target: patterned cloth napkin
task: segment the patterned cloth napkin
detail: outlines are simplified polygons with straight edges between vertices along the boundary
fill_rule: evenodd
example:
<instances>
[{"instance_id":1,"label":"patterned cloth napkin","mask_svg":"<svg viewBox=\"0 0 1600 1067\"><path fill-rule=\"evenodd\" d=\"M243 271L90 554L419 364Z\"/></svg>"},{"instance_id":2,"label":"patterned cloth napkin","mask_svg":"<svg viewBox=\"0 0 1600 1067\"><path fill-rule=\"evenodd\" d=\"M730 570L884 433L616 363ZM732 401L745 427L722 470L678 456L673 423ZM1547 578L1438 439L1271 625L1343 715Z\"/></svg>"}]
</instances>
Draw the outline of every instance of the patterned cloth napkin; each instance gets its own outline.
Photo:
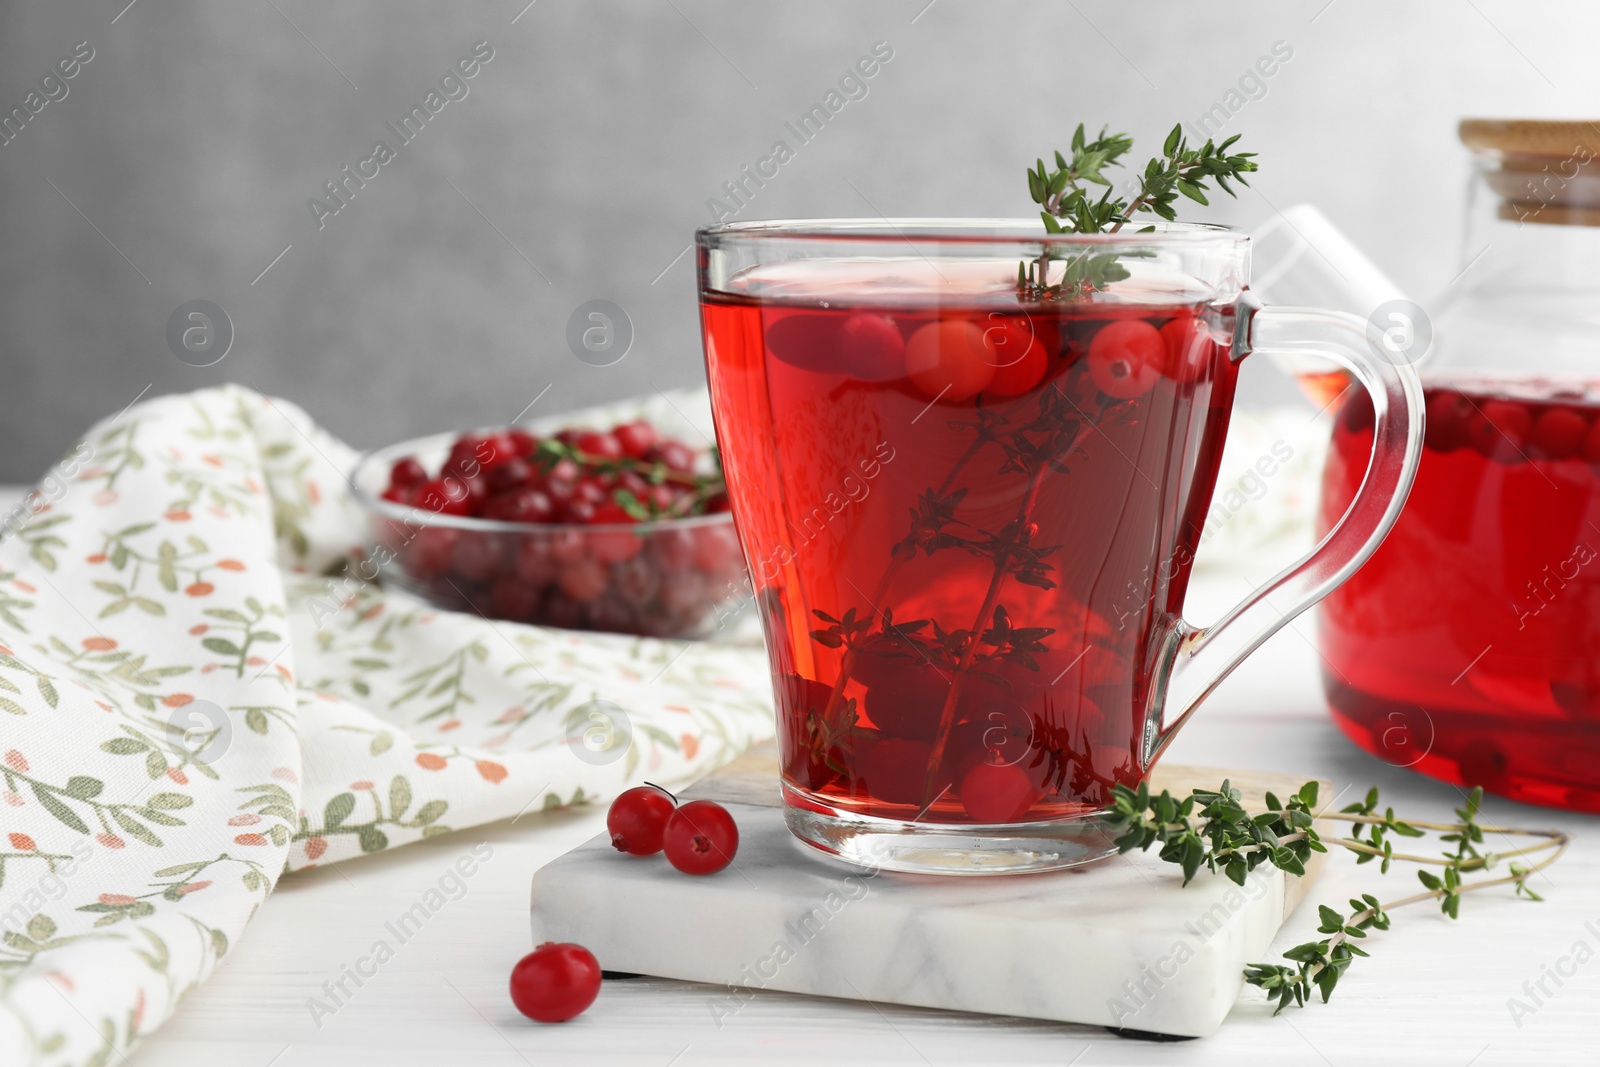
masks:
<instances>
[{"instance_id":1,"label":"patterned cloth napkin","mask_svg":"<svg viewBox=\"0 0 1600 1067\"><path fill-rule=\"evenodd\" d=\"M184 994L206 979L283 875L521 813L608 798L644 777L670 784L695 778L773 733L766 660L757 648L564 632L436 610L402 593L322 575L361 546L366 527L345 480L357 456L289 403L232 386L142 402L91 431L24 503L0 519L0 1043L0 1064L107 1064L172 1014ZM599 751L578 739L603 717L606 742Z\"/></svg>"}]
</instances>

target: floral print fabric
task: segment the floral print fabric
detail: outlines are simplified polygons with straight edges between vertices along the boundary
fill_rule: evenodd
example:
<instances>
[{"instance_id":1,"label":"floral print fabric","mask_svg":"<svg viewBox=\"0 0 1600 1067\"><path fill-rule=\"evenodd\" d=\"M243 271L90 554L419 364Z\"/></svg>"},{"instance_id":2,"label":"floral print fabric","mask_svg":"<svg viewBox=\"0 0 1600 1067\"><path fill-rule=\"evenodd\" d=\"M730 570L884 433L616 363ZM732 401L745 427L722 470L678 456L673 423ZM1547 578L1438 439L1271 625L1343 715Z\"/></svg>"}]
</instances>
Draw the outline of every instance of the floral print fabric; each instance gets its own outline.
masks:
<instances>
[{"instance_id":1,"label":"floral print fabric","mask_svg":"<svg viewBox=\"0 0 1600 1067\"><path fill-rule=\"evenodd\" d=\"M0 1064L108 1064L170 1015L186 992L204 981L285 872L360 856L476 824L610 796L645 777L666 783L689 781L773 733L766 661L758 649L551 630L447 612L335 573L362 545L366 524L344 481L357 456L288 403L229 387L141 402L91 431L24 503L0 518Z\"/></svg>"}]
</instances>

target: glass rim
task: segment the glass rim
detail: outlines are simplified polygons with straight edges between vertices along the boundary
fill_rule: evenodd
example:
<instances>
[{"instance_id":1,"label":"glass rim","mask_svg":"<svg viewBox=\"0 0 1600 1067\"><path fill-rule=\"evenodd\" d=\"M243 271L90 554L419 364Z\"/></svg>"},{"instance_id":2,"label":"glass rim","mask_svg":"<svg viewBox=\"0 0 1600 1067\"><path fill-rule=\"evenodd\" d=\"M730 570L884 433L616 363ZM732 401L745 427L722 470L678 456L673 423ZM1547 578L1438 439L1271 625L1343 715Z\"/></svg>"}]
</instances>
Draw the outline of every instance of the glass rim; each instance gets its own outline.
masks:
<instances>
[{"instance_id":1,"label":"glass rim","mask_svg":"<svg viewBox=\"0 0 1600 1067\"><path fill-rule=\"evenodd\" d=\"M696 230L696 243L704 248L721 238L861 242L892 240L937 242L980 246L1005 244L1107 246L1171 243L1189 247L1210 243L1241 248L1249 243L1249 235L1232 227L1210 223L1170 222L1156 219L1115 233L1047 233L1041 219L995 218L881 217L751 220L716 223Z\"/></svg>"}]
</instances>

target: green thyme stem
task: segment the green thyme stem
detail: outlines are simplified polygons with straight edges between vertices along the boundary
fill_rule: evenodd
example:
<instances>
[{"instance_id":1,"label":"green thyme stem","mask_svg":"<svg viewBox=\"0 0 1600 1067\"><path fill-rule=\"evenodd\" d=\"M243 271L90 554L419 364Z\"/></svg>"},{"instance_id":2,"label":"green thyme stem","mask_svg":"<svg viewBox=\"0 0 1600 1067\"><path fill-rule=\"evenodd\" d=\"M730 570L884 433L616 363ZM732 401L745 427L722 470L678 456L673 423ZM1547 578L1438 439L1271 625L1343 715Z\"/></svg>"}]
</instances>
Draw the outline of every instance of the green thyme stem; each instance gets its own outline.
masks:
<instances>
[{"instance_id":1,"label":"green thyme stem","mask_svg":"<svg viewBox=\"0 0 1600 1067\"><path fill-rule=\"evenodd\" d=\"M1003 549L996 554L994 573L976 619L954 672L941 712L937 731L929 757L929 765L922 798L922 806L925 812L933 803L932 790L955 719L962 685L977 650L986 625L993 614L1002 588L1009 573L1006 565L1011 554ZM1042 462L1032 474L1019 514L1011 523L1020 530L1026 524L1037 499L1044 475L1050 467Z\"/></svg>"}]
</instances>

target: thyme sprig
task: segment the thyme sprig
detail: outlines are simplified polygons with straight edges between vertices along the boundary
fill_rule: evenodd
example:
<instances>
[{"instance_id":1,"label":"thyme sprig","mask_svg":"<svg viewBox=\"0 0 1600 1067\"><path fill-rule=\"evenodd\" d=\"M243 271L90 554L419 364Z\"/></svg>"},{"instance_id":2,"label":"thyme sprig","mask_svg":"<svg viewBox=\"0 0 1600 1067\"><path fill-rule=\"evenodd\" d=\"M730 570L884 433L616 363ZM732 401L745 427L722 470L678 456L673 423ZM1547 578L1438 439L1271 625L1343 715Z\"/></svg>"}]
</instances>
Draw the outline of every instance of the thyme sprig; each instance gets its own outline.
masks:
<instances>
[{"instance_id":1,"label":"thyme sprig","mask_svg":"<svg viewBox=\"0 0 1600 1067\"><path fill-rule=\"evenodd\" d=\"M1486 826L1478 822L1484 791L1474 788L1453 823L1403 821L1389 807L1378 815L1379 791L1371 788L1365 799L1330 815L1316 810L1318 783L1308 782L1285 803L1268 791L1265 812L1251 813L1241 804L1241 793L1225 780L1218 790L1197 789L1181 801L1165 791L1154 797L1143 782L1137 790L1118 784L1106 822L1121 853L1160 845L1159 858L1182 866L1185 885L1203 868L1222 873L1242 887L1249 872L1265 863L1300 877L1311 854L1334 845L1356 854L1358 865L1379 860L1384 874L1395 859L1443 867L1442 873L1416 872L1425 891L1385 903L1369 893L1350 900L1348 913L1321 904L1318 932L1329 936L1293 947L1284 953L1287 964L1250 964L1243 973L1246 983L1262 989L1279 1013L1292 1004L1302 1007L1316 990L1325 1003L1354 959L1370 954L1354 942L1366 938L1369 930L1389 930L1391 910L1416 903L1436 900L1446 917L1457 918L1464 893L1511 884L1517 896L1536 901L1543 899L1526 884L1529 876L1557 861L1570 840L1562 831ZM1422 838L1429 830L1440 833L1439 841L1456 846L1437 856L1395 852L1392 837ZM1539 837L1540 843L1499 853L1482 850L1486 833ZM1350 836L1325 839L1314 824L1320 819L1352 823ZM1465 874L1490 870L1508 860L1506 875L1468 881ZM1512 858L1549 853L1530 865Z\"/></svg>"},{"instance_id":2,"label":"thyme sprig","mask_svg":"<svg viewBox=\"0 0 1600 1067\"><path fill-rule=\"evenodd\" d=\"M1091 141L1080 123L1072 137L1070 158L1055 151L1055 169L1048 169L1042 157L1027 173L1030 195L1039 208L1047 233L1115 233L1144 211L1171 222L1177 219L1175 206L1180 195L1208 207L1208 180L1232 197L1237 195L1228 181L1249 185L1243 174L1258 170L1252 152L1228 152L1240 137L1236 134L1218 144L1211 138L1198 148L1190 148L1180 123L1167 135L1161 155L1147 161L1136 193L1130 198L1113 196L1114 188L1103 172L1107 167L1120 166L1133 144L1131 136L1103 131ZM1018 263L1017 292L1026 299L1060 299L1083 295L1130 276L1121 259L1144 254L1136 251L1088 252L1067 256L1047 246L1035 260ZM1050 283L1051 262L1063 261L1058 281ZM1102 187L1097 197L1092 186Z\"/></svg>"},{"instance_id":3,"label":"thyme sprig","mask_svg":"<svg viewBox=\"0 0 1600 1067\"><path fill-rule=\"evenodd\" d=\"M570 460L581 472L612 476L631 470L651 485L671 484L688 488L690 492L665 509L623 487L612 487L610 496L633 520L642 521L702 515L711 498L726 492L726 484L719 453L714 445L708 451L714 468L708 472L674 470L659 460L601 456L585 452L573 445L556 438L541 439L530 459L547 475L561 460Z\"/></svg>"}]
</instances>

